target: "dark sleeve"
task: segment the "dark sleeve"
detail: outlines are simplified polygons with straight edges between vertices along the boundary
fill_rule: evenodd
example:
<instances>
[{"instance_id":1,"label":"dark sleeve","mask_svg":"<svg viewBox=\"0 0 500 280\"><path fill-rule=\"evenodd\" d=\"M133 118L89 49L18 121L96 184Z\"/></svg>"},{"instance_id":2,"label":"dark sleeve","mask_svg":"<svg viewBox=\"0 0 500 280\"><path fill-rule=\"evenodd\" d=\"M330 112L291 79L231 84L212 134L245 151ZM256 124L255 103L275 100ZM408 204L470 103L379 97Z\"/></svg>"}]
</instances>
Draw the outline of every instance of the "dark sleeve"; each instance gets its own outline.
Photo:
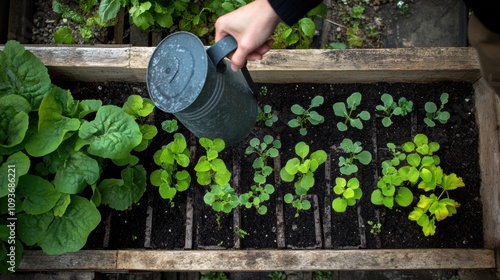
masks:
<instances>
[{"instance_id":1,"label":"dark sleeve","mask_svg":"<svg viewBox=\"0 0 500 280\"><path fill-rule=\"evenodd\" d=\"M495 33L500 34L500 0L465 0L466 5L473 11L479 20L483 24L489 29Z\"/></svg>"},{"instance_id":2,"label":"dark sleeve","mask_svg":"<svg viewBox=\"0 0 500 280\"><path fill-rule=\"evenodd\" d=\"M301 18L309 11L318 5L323 1L321 0L268 0L271 5L275 11L286 24L291 25L295 23Z\"/></svg>"}]
</instances>

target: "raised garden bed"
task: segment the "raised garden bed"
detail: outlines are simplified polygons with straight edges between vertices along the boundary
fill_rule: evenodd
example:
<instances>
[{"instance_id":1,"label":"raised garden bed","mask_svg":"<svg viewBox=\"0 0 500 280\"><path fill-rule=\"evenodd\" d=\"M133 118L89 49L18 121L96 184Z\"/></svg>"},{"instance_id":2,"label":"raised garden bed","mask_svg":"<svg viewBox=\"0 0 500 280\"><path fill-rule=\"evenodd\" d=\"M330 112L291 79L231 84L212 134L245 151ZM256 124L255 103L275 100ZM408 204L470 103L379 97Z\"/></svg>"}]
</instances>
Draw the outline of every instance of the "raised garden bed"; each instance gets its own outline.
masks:
<instances>
[{"instance_id":1,"label":"raised garden bed","mask_svg":"<svg viewBox=\"0 0 500 280\"><path fill-rule=\"evenodd\" d=\"M435 48L429 49L357 50L333 51L318 50L270 52L263 61L249 64L249 69L256 83L268 84L270 94L275 91L272 84L295 83L309 83L296 86L304 96L290 91L291 95L282 97L298 103L313 97L314 91L311 84L362 83L347 87L346 91L333 90L341 100L354 91L369 92L371 87L382 92L392 83L417 84L409 88L452 90L459 84L470 92L459 93L460 97L471 98L469 103L463 103L465 113L475 109L478 132L479 159L469 161L479 163L480 174L470 174L475 178L476 198L481 200L483 215L483 242L477 240L477 235L469 241L479 242L471 247L465 244L446 249L434 248L431 236L424 248L413 248L365 250L356 248L379 248L377 241L360 239L350 244L342 244L331 230L341 222L332 221L328 227L328 214L333 215L328 206L331 201L324 193L314 193L318 199L322 228L318 231L313 222L306 226L312 234L309 240L287 246L294 228L300 233L305 233L298 223L290 222L294 218L285 216L289 213L281 199L288 187L284 183L278 192L275 214L271 210L264 218L269 219L276 214L276 228L269 238L277 242L255 250L246 240L235 237L225 241L222 247L247 250L221 250L217 243L204 242L201 247L192 231L179 230L185 234L176 237L177 243L159 245L161 241L145 237L129 248L157 247L156 250L128 250L120 246L116 236L109 239L108 250L87 250L60 256L48 256L38 251L27 251L20 267L22 271L60 270L164 270L179 271L222 270L229 271L252 270L314 270L445 269L479 269L496 267L494 252L499 243L498 205L496 199L499 190L494 187L498 179L498 139L496 110L497 98L479 79L478 65L473 50L468 48ZM32 47L28 49L41 59L55 77L83 81L113 81L144 82L146 64L153 48ZM143 197L140 203L147 205L138 220L155 230L157 213L179 211L186 214L186 224L193 223L196 227L201 224L197 219L199 213L211 215L199 201L198 195L193 190L173 210L161 203L154 192ZM225 221L227 227L244 224L246 217L252 215L243 208ZM131 211L122 213L122 218L111 218L130 225L132 220ZM286 149L292 149L294 144L286 133L280 135ZM336 175L323 175L327 191L332 187L331 182ZM314 128L310 128L314 149L321 145L321 140L314 141ZM300 218L317 216L314 211L302 212ZM234 169L243 163L234 160L228 164ZM372 118L372 129L376 129L380 119ZM453 136L448 136L448 148L454 147ZM354 141L358 131L349 130L350 136ZM369 136L362 145L372 145ZM237 154L228 158L246 160ZM332 136L332 143L338 143L338 136ZM317 250L296 250L299 248L320 248ZM449 224L461 222L453 217ZM240 168L239 176L246 172L245 168ZM331 101L324 108L331 111ZM274 165L284 165L285 158ZM331 148L328 152L333 157L335 149ZM439 224L437 231L448 226ZM467 197L466 201L473 201L475 197ZM324 89L330 86L313 85ZM354 231L362 228L360 222ZM364 233L365 238L371 238L368 233ZM445 167L453 168L452 162ZM333 163L327 168L335 169ZM405 96L407 92L402 90L401 95ZM375 165L366 169L377 169ZM68 66L68 59L74 63ZM112 222L111 228L118 226ZM293 249L275 250L289 247ZM419 227L412 230L420 232ZM364 196L369 197L370 190ZM333 125L333 132L338 133Z\"/></svg>"}]
</instances>

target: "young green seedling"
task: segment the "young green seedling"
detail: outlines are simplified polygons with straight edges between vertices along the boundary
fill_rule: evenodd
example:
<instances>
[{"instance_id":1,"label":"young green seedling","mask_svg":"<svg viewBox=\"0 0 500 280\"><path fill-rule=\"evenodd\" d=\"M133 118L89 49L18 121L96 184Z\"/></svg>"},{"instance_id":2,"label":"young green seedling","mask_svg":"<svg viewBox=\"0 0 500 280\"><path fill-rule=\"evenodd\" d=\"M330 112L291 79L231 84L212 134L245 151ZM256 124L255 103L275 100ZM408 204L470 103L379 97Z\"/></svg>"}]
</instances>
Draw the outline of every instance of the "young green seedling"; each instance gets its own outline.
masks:
<instances>
[{"instance_id":1,"label":"young green seedling","mask_svg":"<svg viewBox=\"0 0 500 280\"><path fill-rule=\"evenodd\" d=\"M301 210L307 210L311 208L310 202L306 199L303 198L315 184L314 173L318 168L322 164L327 160L327 153L323 150L318 150L310 154L308 159L309 151L309 146L303 142L298 142L295 147L295 152L298 156L287 161L286 165L281 169L280 174L281 179L285 182L294 182L295 194L299 198L294 198L293 194L287 193L284 197L285 203L291 204L297 210L296 217L298 217Z\"/></svg>"},{"instance_id":2,"label":"young green seedling","mask_svg":"<svg viewBox=\"0 0 500 280\"><path fill-rule=\"evenodd\" d=\"M443 111L444 107L444 105L448 103L448 99L449 97L448 93L442 93L440 97L441 104L439 108L437 106L434 102L429 102L425 103L425 106L426 116L424 119L425 124L429 127L433 127L436 125L435 120L436 120L443 124L447 123L450 117L450 113L447 111Z\"/></svg>"},{"instance_id":3,"label":"young green seedling","mask_svg":"<svg viewBox=\"0 0 500 280\"><path fill-rule=\"evenodd\" d=\"M204 202L212 207L214 211L226 213L230 213L233 209L239 205L238 198L234 193L234 189L228 184L219 185L215 184L211 186L211 190L204 195Z\"/></svg>"},{"instance_id":4,"label":"young green seedling","mask_svg":"<svg viewBox=\"0 0 500 280\"><path fill-rule=\"evenodd\" d=\"M223 185L229 182L231 177L231 174L227 168L223 160L219 158L219 152L223 151L225 147L225 142L221 139L216 139L212 140L205 138L200 138L199 141L200 145L205 148L207 154L200 157L194 169L196 172L197 181L200 185L205 186L212 184Z\"/></svg>"},{"instance_id":5,"label":"young green seedling","mask_svg":"<svg viewBox=\"0 0 500 280\"><path fill-rule=\"evenodd\" d=\"M332 204L332 208L337 212L345 212L348 206L354 206L358 200L362 197L362 191L359 185L359 180L356 178L352 178L347 181L343 178L339 177L340 178L336 178L336 184L333 189L334 193L340 196L333 200Z\"/></svg>"},{"instance_id":6,"label":"young green seedling","mask_svg":"<svg viewBox=\"0 0 500 280\"><path fill-rule=\"evenodd\" d=\"M262 121L268 127L272 127L273 124L278 121L278 116L274 114L273 115L272 108L270 105L264 105L263 109L262 110L259 106L257 116L257 122Z\"/></svg>"},{"instance_id":7,"label":"young green seedling","mask_svg":"<svg viewBox=\"0 0 500 280\"><path fill-rule=\"evenodd\" d=\"M347 157L340 156L339 159L340 172L345 175L350 175L358 171L358 167L355 163L355 159L364 165L368 165L372 160L372 156L370 152L363 150L360 142L358 141L354 142L350 139L346 138L341 142L340 146L344 151L350 155Z\"/></svg>"},{"instance_id":8,"label":"young green seedling","mask_svg":"<svg viewBox=\"0 0 500 280\"><path fill-rule=\"evenodd\" d=\"M352 127L355 127L359 129L363 128L362 120L366 121L370 119L370 113L367 111L363 111L359 112L356 116L352 116L354 112L361 103L362 95L358 92L354 92L346 99L347 103L338 102L333 105L334 115L345 118L344 122L337 122L337 128L341 131L346 131L348 128L347 124L349 123Z\"/></svg>"},{"instance_id":9,"label":"young green seedling","mask_svg":"<svg viewBox=\"0 0 500 280\"><path fill-rule=\"evenodd\" d=\"M186 168L190 162L190 153L184 136L179 133L175 133L173 141L164 146L154 154L154 162L162 168L151 172L150 181L153 186L159 187L159 192L162 198L168 200L173 208L173 205L172 201L177 192L181 192L186 190L189 188L191 181L191 177L188 171L184 170L179 170L179 166Z\"/></svg>"},{"instance_id":10,"label":"young green seedling","mask_svg":"<svg viewBox=\"0 0 500 280\"><path fill-rule=\"evenodd\" d=\"M300 129L299 131L301 135L307 135L307 129L305 126L308 122L315 126L324 122L324 117L317 112L310 109L317 107L323 104L324 100L323 96L317 96L312 99L310 104L307 110L301 106L297 104L292 105L291 110L297 117L289 121L288 124L291 128L295 128L299 127Z\"/></svg>"},{"instance_id":11,"label":"young green seedling","mask_svg":"<svg viewBox=\"0 0 500 280\"><path fill-rule=\"evenodd\" d=\"M381 100L383 103L383 105L377 105L375 109L381 113L380 117L382 117L382 123L384 127L389 127L392 123L391 116L404 116L408 114L408 113L412 111L413 101L408 101L403 97L399 99L398 103L394 102L393 97L389 94L386 93L381 96Z\"/></svg>"},{"instance_id":12,"label":"young green seedling","mask_svg":"<svg viewBox=\"0 0 500 280\"><path fill-rule=\"evenodd\" d=\"M372 221L367 221L367 224L371 227L370 232L371 234L376 235L381 233L381 227L382 227L381 223L376 223Z\"/></svg>"},{"instance_id":13,"label":"young green seedling","mask_svg":"<svg viewBox=\"0 0 500 280\"><path fill-rule=\"evenodd\" d=\"M267 206L261 204L270 199L270 195L274 193L275 190L273 185L266 183L267 177L273 172L273 168L267 165L268 158L274 158L278 156L278 149L281 148L281 143L279 140L275 140L271 135L265 135L262 142L257 138L250 139L250 145L245 152L247 155L255 153L259 156L254 161L252 166L255 170L254 179L255 184L250 187L250 191L239 196L239 202L247 208L255 207L259 214L263 215L267 213Z\"/></svg>"},{"instance_id":14,"label":"young green seedling","mask_svg":"<svg viewBox=\"0 0 500 280\"><path fill-rule=\"evenodd\" d=\"M171 119L173 120L166 120L161 123L162 129L165 131L169 133L173 133L177 131L179 127L178 128L178 123L176 119Z\"/></svg>"}]
</instances>

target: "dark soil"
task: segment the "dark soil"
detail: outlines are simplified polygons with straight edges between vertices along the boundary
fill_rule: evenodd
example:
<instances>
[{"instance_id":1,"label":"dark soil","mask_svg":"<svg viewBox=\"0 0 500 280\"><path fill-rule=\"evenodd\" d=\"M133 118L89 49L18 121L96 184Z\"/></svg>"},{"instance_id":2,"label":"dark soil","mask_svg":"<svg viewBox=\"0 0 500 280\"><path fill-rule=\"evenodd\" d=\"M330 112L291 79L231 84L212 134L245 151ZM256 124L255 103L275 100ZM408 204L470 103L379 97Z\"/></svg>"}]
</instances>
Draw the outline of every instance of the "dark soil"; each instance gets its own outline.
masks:
<instances>
[{"instance_id":1,"label":"dark soil","mask_svg":"<svg viewBox=\"0 0 500 280\"><path fill-rule=\"evenodd\" d=\"M125 248L149 247L154 248L187 248L190 244L184 244L187 234L192 234L192 248L277 248L283 240L286 248L310 248L318 246L324 248L479 248L483 247L482 226L482 211L479 197L480 173L478 162L478 134L475 122L473 90L469 83L442 82L430 84L342 84L320 85L313 84L261 85L267 87L267 94L258 96L259 105L270 104L280 120L270 129L259 122L250 135L238 145L226 149L222 156L231 171L239 170L239 180L231 182L237 193L245 192L252 181L254 171L251 167L254 157L243 155L250 139L269 134L282 140L279 165L284 166L287 160L295 156L294 145L302 140L311 146L311 152L323 148L329 155L329 164L319 168L315 175L316 183L309 193L318 197L319 228L323 230L320 244L317 244L313 209L299 213L299 217L295 218L295 209L282 202L283 195L293 191L293 185L269 179L276 186L276 191L266 203L269 212L264 216L258 215L255 209L238 209L235 214L217 214L203 202L203 196L207 188L197 185L194 179L190 190L176 197L173 207L160 198L156 188L150 186L141 201L124 212L112 211L102 206L103 223L91 236L88 247L92 247ZM437 223L436 235L425 238L420 227L406 218L413 207L388 209L371 204L370 197L381 171L380 163L388 156L386 142L392 142L398 145L410 140L416 133L425 133L429 139L440 143L441 166L446 174L454 173L463 178L466 186L451 192L450 196L461 204L457 214ZM335 197L331 189L339 174L338 158L343 152L339 148L340 143L345 137L361 142L364 149L372 153L374 160L367 166L359 165L360 169L355 175L360 180L363 193L362 199L355 207L351 207L344 213L336 213L329 209L331 202ZM101 98L104 104L121 105L130 94L139 94L147 98L147 91L144 84L108 83L59 83L60 86L71 90L75 99ZM360 109L369 111L372 116L361 131L351 127L345 132L339 132L335 126L339 120L333 113L332 104L344 100L353 92L361 92L363 96ZM322 95L325 99L324 105L315 109L325 117L325 122L318 126L308 126L308 134L302 137L298 131L287 126L287 122L293 117L290 108L294 103L307 107L315 95ZM392 126L388 128L381 126L381 119L376 117L375 106L381 104L380 97L383 93L390 93L396 100L403 96L414 102L414 111L408 117L394 117ZM434 128L427 128L423 122L425 101L439 102L439 96L444 92L450 93L450 102L444 106L453 116L447 124L439 124ZM151 159L155 151L173 138L167 133L161 130L148 150L140 154L141 162L149 173L156 168ZM161 128L161 122L173 117L156 109L149 121ZM193 227L186 229L186 213L189 197L193 202ZM371 234L368 221L382 224L381 232L377 235ZM240 240L237 234L238 227L244 230L249 234ZM195 145L196 157L204 152L202 146ZM105 231L109 231L109 241L101 241ZM107 215L111 215L110 226L106 229ZM147 227L149 214L152 215L151 227ZM278 212L280 208L284 211L281 218Z\"/></svg>"}]
</instances>

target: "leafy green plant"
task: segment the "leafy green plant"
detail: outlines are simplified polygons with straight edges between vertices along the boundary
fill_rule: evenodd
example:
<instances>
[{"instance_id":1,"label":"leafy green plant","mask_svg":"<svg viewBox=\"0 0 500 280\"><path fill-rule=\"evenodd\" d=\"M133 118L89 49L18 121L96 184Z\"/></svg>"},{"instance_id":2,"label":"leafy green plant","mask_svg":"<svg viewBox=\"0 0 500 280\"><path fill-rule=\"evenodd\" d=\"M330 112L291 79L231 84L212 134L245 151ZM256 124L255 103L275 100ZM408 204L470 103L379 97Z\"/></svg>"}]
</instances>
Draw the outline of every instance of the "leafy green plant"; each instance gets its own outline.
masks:
<instances>
[{"instance_id":1,"label":"leafy green plant","mask_svg":"<svg viewBox=\"0 0 500 280\"><path fill-rule=\"evenodd\" d=\"M436 142L429 142L427 136L423 134L417 134L412 141L404 143L401 147L402 151L406 154L406 163L401 166L392 165L398 162L403 163L399 155L397 161L386 160L382 164L382 176L377 183L378 189L373 192L371 198L372 203L378 205L384 205L389 208L394 207L394 201L402 207L406 207L412 204L414 197L413 192L409 189L414 187L426 193L432 192L430 195L422 194L416 206L409 216L410 220L416 221L418 225L422 227L423 234L427 236L435 234L436 227L435 222L442 220L456 213L459 203L449 197L449 192L465 185L460 177L453 173L449 175L445 174L440 166L440 158L433 153L438 152L440 145Z\"/></svg>"},{"instance_id":2,"label":"leafy green plant","mask_svg":"<svg viewBox=\"0 0 500 280\"><path fill-rule=\"evenodd\" d=\"M244 5L250 1L243 0L209 0L200 2L194 1L179 0L171 1L151 0L147 1L131 0L102 0L99 6L99 18L103 24L107 24L114 25L118 12L122 7L128 10L130 22L142 30L156 31L170 28L175 25L182 31L189 31L200 37L206 36L212 31L216 18L222 15Z\"/></svg>"},{"instance_id":3,"label":"leafy green plant","mask_svg":"<svg viewBox=\"0 0 500 280\"><path fill-rule=\"evenodd\" d=\"M97 28L107 27L107 25L101 21L100 17L93 12L98 3L98 0L81 0L75 1L78 5L78 10L71 9L69 5L56 0L52 0L52 8L55 13L58 14L63 18L63 22L66 22L68 26L64 26L57 29L54 33L54 43L73 44L76 42L74 34L71 33L71 29L69 27L70 23L74 23L78 25L79 31L79 35L84 39L88 41L91 39L101 40L94 33L94 29ZM100 43L106 43L105 41Z\"/></svg>"},{"instance_id":4,"label":"leafy green plant","mask_svg":"<svg viewBox=\"0 0 500 280\"><path fill-rule=\"evenodd\" d=\"M286 25L284 22L279 23L275 31L273 36L274 42L272 47L275 48L285 49L286 48L305 49L309 48L311 42L316 32L316 27L314 21L318 18L323 18L326 13L326 6L322 3L315 8L309 11L304 18L300 19L298 22L291 26Z\"/></svg>"},{"instance_id":5,"label":"leafy green plant","mask_svg":"<svg viewBox=\"0 0 500 280\"><path fill-rule=\"evenodd\" d=\"M278 121L278 116L273 113L272 111L272 107L269 105L264 105L262 110L260 107L258 108L257 119L258 122L264 122L264 124L268 127L272 127L273 124Z\"/></svg>"},{"instance_id":6,"label":"leafy green plant","mask_svg":"<svg viewBox=\"0 0 500 280\"><path fill-rule=\"evenodd\" d=\"M359 141L353 142L351 139L345 138L340 145L344 152L349 154L349 157L339 156L339 162L340 172L345 175L350 175L358 171L358 167L355 163L355 159L364 165L368 165L372 160L372 156L370 152L363 149Z\"/></svg>"},{"instance_id":7,"label":"leafy green plant","mask_svg":"<svg viewBox=\"0 0 500 280\"><path fill-rule=\"evenodd\" d=\"M225 142L221 139L217 139L211 140L207 138L200 138L199 141L200 145L206 150L206 155L201 156L198 161L194 169L196 172L197 181L200 185L205 186L209 185L214 184L221 186L226 184L230 181L231 175L225 164L223 160L219 158L219 153L225 149Z\"/></svg>"},{"instance_id":8,"label":"leafy green plant","mask_svg":"<svg viewBox=\"0 0 500 280\"><path fill-rule=\"evenodd\" d=\"M296 217L298 217L301 210L307 210L311 208L310 202L303 197L308 193L309 189L313 187L315 183L314 174L318 167L326 161L327 155L324 150L318 150L309 154L310 148L305 142L298 142L295 147L295 153L299 156L288 160L285 166L281 169L280 174L281 179L285 182L294 182L294 186L296 199L292 193L287 193L284 197L284 201L297 209Z\"/></svg>"},{"instance_id":9,"label":"leafy green plant","mask_svg":"<svg viewBox=\"0 0 500 280\"><path fill-rule=\"evenodd\" d=\"M299 132L302 136L307 134L307 129L305 126L308 122L315 126L324 122L324 117L317 112L310 109L312 109L321 106L325 99L321 96L316 96L311 100L311 104L309 105L308 109L304 109L301 105L296 104L292 105L291 110L297 117L288 122L288 124L291 128L295 128L300 127Z\"/></svg>"},{"instance_id":10,"label":"leafy green plant","mask_svg":"<svg viewBox=\"0 0 500 280\"><path fill-rule=\"evenodd\" d=\"M267 206L261 204L270 199L270 195L274 193L275 190L273 185L267 183L267 177L273 172L273 168L267 165L268 158L274 158L278 156L278 151L281 147L281 143L279 140L275 140L271 135L265 135L262 142L257 138L250 139L250 144L244 153L248 155L255 153L259 156L254 161L252 166L255 170L254 179L255 184L250 187L250 191L239 196L239 202L247 208L255 207L259 214L263 215L267 213Z\"/></svg>"},{"instance_id":11,"label":"leafy green plant","mask_svg":"<svg viewBox=\"0 0 500 280\"><path fill-rule=\"evenodd\" d=\"M382 224L380 223L376 223L372 221L367 221L367 223L370 227L370 233L374 235L380 234L381 232Z\"/></svg>"},{"instance_id":12,"label":"leafy green plant","mask_svg":"<svg viewBox=\"0 0 500 280\"><path fill-rule=\"evenodd\" d=\"M382 119L382 123L384 127L389 127L392 123L391 117L395 115L396 116L404 116L411 112L413 107L413 101L408 101L403 97L399 99L398 103L394 102L393 98L390 94L384 93L381 97L382 105L377 105L375 110L380 111Z\"/></svg>"},{"instance_id":13,"label":"leafy green plant","mask_svg":"<svg viewBox=\"0 0 500 280\"><path fill-rule=\"evenodd\" d=\"M268 279L275 280L286 280L287 278L286 274L284 272L280 271L275 271L268 274Z\"/></svg>"},{"instance_id":14,"label":"leafy green plant","mask_svg":"<svg viewBox=\"0 0 500 280\"><path fill-rule=\"evenodd\" d=\"M175 205L171 202L178 192L183 192L189 188L191 181L191 176L187 170L179 170L179 167L188 167L190 160L190 154L185 137L180 133L175 133L173 141L164 146L154 154L154 162L162 168L151 172L150 178L151 184L154 186L159 187L159 192L162 198L168 200L173 207Z\"/></svg>"},{"instance_id":15,"label":"leafy green plant","mask_svg":"<svg viewBox=\"0 0 500 280\"><path fill-rule=\"evenodd\" d=\"M434 102L426 102L425 105L426 116L424 119L425 124L429 127L433 127L437 124L435 122L436 120L443 124L447 123L450 117L450 113L447 111L443 111L444 107L444 105L448 103L448 99L449 97L448 93L442 93L440 97L441 104L439 108L437 106Z\"/></svg>"},{"instance_id":16,"label":"leafy green plant","mask_svg":"<svg viewBox=\"0 0 500 280\"><path fill-rule=\"evenodd\" d=\"M233 209L239 205L238 197L234 193L234 189L230 185L226 183L227 184L219 185L215 184L211 185L210 191L204 195L204 202L209 205L212 206L213 210L219 212L230 213Z\"/></svg>"},{"instance_id":17,"label":"leafy green plant","mask_svg":"<svg viewBox=\"0 0 500 280\"><path fill-rule=\"evenodd\" d=\"M337 212L345 212L348 206L354 206L358 200L362 197L362 191L360 187L359 180L356 178L352 178L347 181L343 178L339 177L340 178L336 178L336 184L333 188L334 193L339 196L332 201L332 208Z\"/></svg>"},{"instance_id":18,"label":"leafy green plant","mask_svg":"<svg viewBox=\"0 0 500 280\"><path fill-rule=\"evenodd\" d=\"M16 210L0 209L0 215L12 210L12 216L16 213L18 245L38 246L48 254L61 254L80 250L84 245L90 232L97 226L101 219L97 206L104 204L118 210L126 209L141 198L146 189L146 172L142 166L129 161L126 167L121 170L121 178L101 178L103 166L112 166L113 162L127 159L143 141L152 139L144 136L136 112L112 105L104 105L98 100L74 100L70 92L52 85L46 68L41 61L15 41L9 41L0 53L0 63L5 66L0 71L0 103L2 120L0 122L0 183L0 200L3 205L7 205L9 191L7 187L9 182L4 170L10 166L16 166ZM131 98L142 104L148 103L143 98ZM0 251L0 259L5 259L4 252ZM84 191L90 198L83 196Z\"/></svg>"},{"instance_id":19,"label":"leafy green plant","mask_svg":"<svg viewBox=\"0 0 500 280\"><path fill-rule=\"evenodd\" d=\"M171 119L173 120L166 120L161 123L162 129L167 132L169 133L173 133L177 131L179 129L177 120L175 119Z\"/></svg>"},{"instance_id":20,"label":"leafy green plant","mask_svg":"<svg viewBox=\"0 0 500 280\"><path fill-rule=\"evenodd\" d=\"M352 116L354 112L361 103L362 95L358 92L354 92L347 98L346 103L342 102L338 102L333 105L333 111L336 116L345 118L344 122L337 122L337 128L341 131L345 131L349 128L347 125L349 122L350 126L360 129L364 128L363 127L362 120L366 121L370 119L370 113L367 111L363 111L359 112L356 116Z\"/></svg>"}]
</instances>

